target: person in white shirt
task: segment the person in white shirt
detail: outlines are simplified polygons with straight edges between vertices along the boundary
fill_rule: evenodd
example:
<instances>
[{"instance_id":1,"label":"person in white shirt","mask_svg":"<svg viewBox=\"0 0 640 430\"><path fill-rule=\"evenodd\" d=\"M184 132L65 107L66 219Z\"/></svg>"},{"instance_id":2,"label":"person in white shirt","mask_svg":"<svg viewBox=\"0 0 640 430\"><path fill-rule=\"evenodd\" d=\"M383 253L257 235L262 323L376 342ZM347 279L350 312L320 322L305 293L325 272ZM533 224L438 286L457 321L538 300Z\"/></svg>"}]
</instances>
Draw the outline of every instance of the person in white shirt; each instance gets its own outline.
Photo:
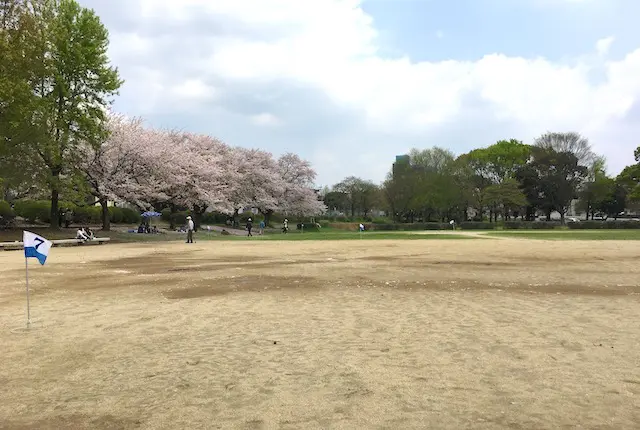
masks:
<instances>
[{"instance_id":1,"label":"person in white shirt","mask_svg":"<svg viewBox=\"0 0 640 430\"><path fill-rule=\"evenodd\" d=\"M360 232L363 232L365 230L365 226L361 223L360 222L359 227Z\"/></svg>"},{"instance_id":2,"label":"person in white shirt","mask_svg":"<svg viewBox=\"0 0 640 430\"><path fill-rule=\"evenodd\" d=\"M195 229L194 223L191 217L189 215L187 218L187 242L185 243L194 243L193 241L193 237L194 227Z\"/></svg>"},{"instance_id":3,"label":"person in white shirt","mask_svg":"<svg viewBox=\"0 0 640 430\"><path fill-rule=\"evenodd\" d=\"M89 240L89 238L85 231L83 227L79 229L78 228L76 235L76 239L79 239L84 241Z\"/></svg>"}]
</instances>

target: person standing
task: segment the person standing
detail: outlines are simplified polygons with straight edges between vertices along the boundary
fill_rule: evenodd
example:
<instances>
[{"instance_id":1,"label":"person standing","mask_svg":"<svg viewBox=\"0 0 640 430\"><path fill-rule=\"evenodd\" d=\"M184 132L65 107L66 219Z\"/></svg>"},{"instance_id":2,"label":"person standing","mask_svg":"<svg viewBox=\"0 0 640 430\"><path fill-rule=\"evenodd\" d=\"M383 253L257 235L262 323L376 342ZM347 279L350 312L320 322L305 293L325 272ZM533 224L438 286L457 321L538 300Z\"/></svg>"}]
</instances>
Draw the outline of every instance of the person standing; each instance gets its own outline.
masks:
<instances>
[{"instance_id":1,"label":"person standing","mask_svg":"<svg viewBox=\"0 0 640 430\"><path fill-rule=\"evenodd\" d=\"M187 242L185 243L194 243L193 240L193 234L195 226L193 221L191 217L189 215L187 218Z\"/></svg>"},{"instance_id":2,"label":"person standing","mask_svg":"<svg viewBox=\"0 0 640 430\"><path fill-rule=\"evenodd\" d=\"M285 235L288 231L288 219L284 219L283 226L283 233L285 233Z\"/></svg>"},{"instance_id":3,"label":"person standing","mask_svg":"<svg viewBox=\"0 0 640 430\"><path fill-rule=\"evenodd\" d=\"M250 218L248 218L246 226L246 228L248 232L248 236L252 236L252 219Z\"/></svg>"},{"instance_id":4,"label":"person standing","mask_svg":"<svg viewBox=\"0 0 640 430\"><path fill-rule=\"evenodd\" d=\"M263 235L265 227L266 227L264 220L261 220L259 224L259 235Z\"/></svg>"}]
</instances>

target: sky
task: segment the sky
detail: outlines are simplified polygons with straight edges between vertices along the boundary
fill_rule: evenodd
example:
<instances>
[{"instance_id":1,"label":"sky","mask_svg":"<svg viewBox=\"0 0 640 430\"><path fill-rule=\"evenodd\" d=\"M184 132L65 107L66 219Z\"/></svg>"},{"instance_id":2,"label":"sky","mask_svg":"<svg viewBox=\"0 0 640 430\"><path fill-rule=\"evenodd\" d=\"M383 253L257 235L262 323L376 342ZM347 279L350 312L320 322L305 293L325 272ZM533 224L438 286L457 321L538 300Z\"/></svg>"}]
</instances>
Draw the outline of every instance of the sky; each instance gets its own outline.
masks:
<instances>
[{"instance_id":1,"label":"sky","mask_svg":"<svg viewBox=\"0 0 640 430\"><path fill-rule=\"evenodd\" d=\"M640 3L636 0L174 0L80 0L81 5L94 9L110 31L109 57L125 81L113 109L126 115L143 117L150 126L210 134L231 145L265 149L276 156L293 151L312 163L318 175L317 186L330 186L351 175L378 182L383 181L395 158L413 148L445 147L458 154L512 137L529 144L541 133L575 131L588 138L595 151L606 156L609 173L616 174L633 160L633 150L640 145L640 36L634 17L640 16Z\"/></svg>"}]
</instances>

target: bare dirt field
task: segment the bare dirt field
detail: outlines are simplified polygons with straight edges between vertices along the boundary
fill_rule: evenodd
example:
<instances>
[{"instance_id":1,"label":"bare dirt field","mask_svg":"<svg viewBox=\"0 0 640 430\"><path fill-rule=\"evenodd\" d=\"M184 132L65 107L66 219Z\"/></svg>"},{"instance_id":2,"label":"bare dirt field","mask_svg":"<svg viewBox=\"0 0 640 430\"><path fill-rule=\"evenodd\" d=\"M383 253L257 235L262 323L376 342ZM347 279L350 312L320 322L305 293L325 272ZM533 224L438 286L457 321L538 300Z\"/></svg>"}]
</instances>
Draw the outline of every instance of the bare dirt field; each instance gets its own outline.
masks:
<instances>
[{"instance_id":1,"label":"bare dirt field","mask_svg":"<svg viewBox=\"0 0 640 430\"><path fill-rule=\"evenodd\" d=\"M560 428L637 429L640 421L640 245L633 241L551 241L503 238L470 240L229 242L129 244L53 249L45 267L30 262L33 328L25 331L24 259L20 252L0 252L0 429L307 429L420 428L443 429L556 429Z\"/></svg>"}]
</instances>

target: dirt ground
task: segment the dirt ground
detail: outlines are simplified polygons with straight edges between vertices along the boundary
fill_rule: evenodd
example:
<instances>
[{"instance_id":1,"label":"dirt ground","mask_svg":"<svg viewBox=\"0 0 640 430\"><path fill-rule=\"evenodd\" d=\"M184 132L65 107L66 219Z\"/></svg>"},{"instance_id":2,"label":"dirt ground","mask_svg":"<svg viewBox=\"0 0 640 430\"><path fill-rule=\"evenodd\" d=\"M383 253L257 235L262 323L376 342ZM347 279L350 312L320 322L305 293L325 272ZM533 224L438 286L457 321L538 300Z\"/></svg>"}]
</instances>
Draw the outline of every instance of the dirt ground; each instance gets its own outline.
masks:
<instances>
[{"instance_id":1,"label":"dirt ground","mask_svg":"<svg viewBox=\"0 0 640 430\"><path fill-rule=\"evenodd\" d=\"M24 260L20 252L0 252L0 429L306 429L421 428L444 429L557 429L561 428L636 429L640 420L640 246L635 242L548 241L519 239L478 239L474 240L229 242L136 244L54 248L45 267L30 263L32 328L25 331Z\"/></svg>"}]
</instances>

